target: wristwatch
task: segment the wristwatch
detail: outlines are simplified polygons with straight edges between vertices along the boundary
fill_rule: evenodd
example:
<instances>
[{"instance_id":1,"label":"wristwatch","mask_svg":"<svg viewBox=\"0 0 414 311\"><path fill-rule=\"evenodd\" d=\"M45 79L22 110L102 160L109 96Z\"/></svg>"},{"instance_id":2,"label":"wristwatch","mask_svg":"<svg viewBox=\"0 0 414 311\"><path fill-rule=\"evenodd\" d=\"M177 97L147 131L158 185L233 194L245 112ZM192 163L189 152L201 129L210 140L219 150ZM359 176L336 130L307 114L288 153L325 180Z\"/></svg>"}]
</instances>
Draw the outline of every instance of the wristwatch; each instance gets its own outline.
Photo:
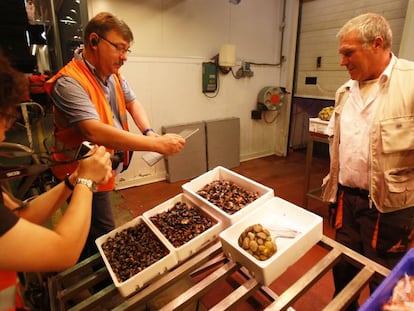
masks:
<instances>
[{"instance_id":1,"label":"wristwatch","mask_svg":"<svg viewBox=\"0 0 414 311\"><path fill-rule=\"evenodd\" d=\"M96 192L97 188L96 183L93 181L89 179L83 178L77 178L75 184L81 184L85 185L89 188L91 192Z\"/></svg>"}]
</instances>

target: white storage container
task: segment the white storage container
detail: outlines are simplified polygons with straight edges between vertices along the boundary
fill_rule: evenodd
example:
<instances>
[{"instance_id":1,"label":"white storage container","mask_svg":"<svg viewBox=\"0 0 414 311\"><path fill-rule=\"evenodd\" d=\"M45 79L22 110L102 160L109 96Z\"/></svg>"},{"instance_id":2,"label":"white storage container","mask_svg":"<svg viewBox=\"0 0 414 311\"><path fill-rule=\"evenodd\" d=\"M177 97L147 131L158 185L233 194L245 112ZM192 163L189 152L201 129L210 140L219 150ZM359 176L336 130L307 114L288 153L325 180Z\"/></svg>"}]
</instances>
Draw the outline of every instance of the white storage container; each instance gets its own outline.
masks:
<instances>
[{"instance_id":1,"label":"white storage container","mask_svg":"<svg viewBox=\"0 0 414 311\"><path fill-rule=\"evenodd\" d=\"M208 206L213 213L222 220L225 228L239 220L252 211L258 206L270 199L274 197L274 190L223 167L219 166L211 170L185 184L182 186L183 192L187 195L197 204L204 206ZM253 192L257 192L259 196L256 200L245 206L233 214L229 214L224 211L210 202L208 200L197 194L197 191L201 189L206 185L217 180L227 180L233 182L245 190Z\"/></svg>"},{"instance_id":2,"label":"white storage container","mask_svg":"<svg viewBox=\"0 0 414 311\"><path fill-rule=\"evenodd\" d=\"M325 135L326 134L325 131L328 125L329 121L325 121L320 119L321 118L310 118L309 121L309 131L311 132L323 134Z\"/></svg>"},{"instance_id":3,"label":"white storage container","mask_svg":"<svg viewBox=\"0 0 414 311\"><path fill-rule=\"evenodd\" d=\"M96 239L96 244L100 253L113 281L115 286L123 297L126 297L148 284L155 277L164 273L173 267L178 263L174 250L167 244L163 242L163 237L158 236L158 234L151 229L151 227L141 215L106 234ZM154 233L157 238L163 243L169 252L168 254L132 277L122 282L119 282L102 248L103 245L109 237L114 237L116 233L128 228L133 227L141 223L144 222L148 227L150 231Z\"/></svg>"},{"instance_id":4,"label":"white storage container","mask_svg":"<svg viewBox=\"0 0 414 311\"><path fill-rule=\"evenodd\" d=\"M271 283L289 267L293 264L311 248L322 238L322 218L317 215L277 197L276 197L257 207L248 215L228 228L219 235L225 255L232 260L241 264L247 268L252 276L258 281L267 286ZM297 232L295 238L285 238L279 237L275 239L277 248L277 252L267 260L261 261L252 256L245 250L238 245L238 239L245 229L253 224L260 224L271 232L272 238L276 237L276 230L282 231L285 227Z\"/></svg>"},{"instance_id":5,"label":"white storage container","mask_svg":"<svg viewBox=\"0 0 414 311\"><path fill-rule=\"evenodd\" d=\"M197 204L192 201L184 194L180 194L163 203L143 213L143 217L147 220L153 231L157 232L157 235L162 237L164 243L169 245L170 248L173 249L176 255L178 262L182 262L210 242L216 239L221 231L223 230L223 226L222 221L213 215L207 209L203 204ZM178 247L175 247L161 231L156 226L151 220L151 217L166 211L170 210L179 202L185 203L189 206L193 206L199 209L201 213L213 221L214 225L202 233Z\"/></svg>"}]
</instances>

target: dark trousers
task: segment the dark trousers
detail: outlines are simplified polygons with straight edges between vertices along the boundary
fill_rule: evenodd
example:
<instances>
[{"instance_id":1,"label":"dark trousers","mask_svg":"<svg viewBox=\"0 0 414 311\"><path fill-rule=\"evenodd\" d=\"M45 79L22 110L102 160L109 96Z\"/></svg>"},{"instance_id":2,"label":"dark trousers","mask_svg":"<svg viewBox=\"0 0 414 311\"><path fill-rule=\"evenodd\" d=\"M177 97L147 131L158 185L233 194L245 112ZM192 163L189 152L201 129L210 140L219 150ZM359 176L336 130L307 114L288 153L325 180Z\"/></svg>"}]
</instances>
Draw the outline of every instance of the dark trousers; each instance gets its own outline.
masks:
<instances>
[{"instance_id":1,"label":"dark trousers","mask_svg":"<svg viewBox=\"0 0 414 311\"><path fill-rule=\"evenodd\" d=\"M91 227L88 235L86 243L80 257L79 261L80 261L95 254L98 250L95 241L97 238L107 233L115 228L115 224L113 214L110 198L110 192L97 192L93 194L92 207Z\"/></svg>"},{"instance_id":2,"label":"dark trousers","mask_svg":"<svg viewBox=\"0 0 414 311\"><path fill-rule=\"evenodd\" d=\"M369 208L369 202L367 194L355 193L340 188L338 195L338 200L336 218L336 231L335 240L346 246L372 260L390 269L395 266L408 249L410 241L408 237L413 227L414 221L414 209L413 207L390 213L379 213L375 207ZM343 259L338 264L333 267L333 272L335 287L335 294L339 293L353 278L360 270ZM372 279L369 285L371 294L383 279L378 277ZM358 305L357 300L351 304L347 310L358 310Z\"/></svg>"}]
</instances>

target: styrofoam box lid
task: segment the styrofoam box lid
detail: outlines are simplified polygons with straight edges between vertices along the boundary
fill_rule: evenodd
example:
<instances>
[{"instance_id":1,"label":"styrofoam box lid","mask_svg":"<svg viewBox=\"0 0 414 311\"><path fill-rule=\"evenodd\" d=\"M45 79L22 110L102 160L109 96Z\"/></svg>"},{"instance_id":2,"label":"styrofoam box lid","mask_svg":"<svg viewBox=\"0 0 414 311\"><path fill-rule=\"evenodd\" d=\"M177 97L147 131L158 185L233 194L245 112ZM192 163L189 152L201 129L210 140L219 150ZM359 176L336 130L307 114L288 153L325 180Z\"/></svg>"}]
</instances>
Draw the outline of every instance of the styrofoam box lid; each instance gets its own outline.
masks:
<instances>
[{"instance_id":1,"label":"styrofoam box lid","mask_svg":"<svg viewBox=\"0 0 414 311\"><path fill-rule=\"evenodd\" d=\"M225 227L229 226L244 217L258 206L274 197L274 190L259 183L223 167L219 166L211 170L183 185L182 188L184 193L189 196L192 200L198 204L207 206L212 210L214 214L222 220ZM197 191L201 189L206 185L217 180L228 180L233 182L242 188L248 191L256 192L260 195L256 200L242 208L234 214L230 215L201 196L197 194Z\"/></svg>"},{"instance_id":2,"label":"styrofoam box lid","mask_svg":"<svg viewBox=\"0 0 414 311\"><path fill-rule=\"evenodd\" d=\"M199 250L209 242L210 242L217 238L219 233L223 230L223 225L221 220L214 216L209 212L207 208L201 204L197 204L184 194L181 193L161 204L143 213L143 217L147 220L152 230L157 232L157 235L162 237L164 243L167 244L175 251L177 259L180 262L186 259ZM151 217L173 208L176 203L183 202L190 206L194 206L200 209L200 211L215 222L213 226L204 232L178 247L173 246L172 244L156 226L151 220Z\"/></svg>"},{"instance_id":3,"label":"styrofoam box lid","mask_svg":"<svg viewBox=\"0 0 414 311\"><path fill-rule=\"evenodd\" d=\"M168 254L159 260L127 280L123 282L119 282L108 261L102 249L102 245L109 237L113 237L118 232L120 232L127 228L132 227L144 222L149 228L152 231L151 227L142 216L138 216L130 221L102 236L96 239L95 242L113 281L115 286L123 297L126 297L133 293L144 286L155 277L164 273L173 267L178 263L174 250L169 245L164 243L162 237L158 236L159 233L155 232L154 233L165 246L169 250L169 254Z\"/></svg>"},{"instance_id":4,"label":"styrofoam box lid","mask_svg":"<svg viewBox=\"0 0 414 311\"><path fill-rule=\"evenodd\" d=\"M399 280L406 274L410 276L414 275L414 249L410 249L399 262L392 270L388 276L384 279L378 287L368 299L364 303L359 310L361 311L380 310L382 309L382 305L387 302L390 298L392 294L394 288Z\"/></svg>"},{"instance_id":5,"label":"styrofoam box lid","mask_svg":"<svg viewBox=\"0 0 414 311\"><path fill-rule=\"evenodd\" d=\"M322 238L322 218L315 214L282 199L278 197L274 197L257 208L246 217L229 227L219 235L225 255L232 260L241 264L247 268L251 274L259 282L267 286L271 283L290 266L293 264L311 248ZM269 230L273 238L275 238L275 233L271 231L280 227L292 229L300 233L294 238L276 238L277 252L267 260L263 261L258 260L238 245L238 238L246 228L255 224L260 224Z\"/></svg>"},{"instance_id":6,"label":"styrofoam box lid","mask_svg":"<svg viewBox=\"0 0 414 311\"><path fill-rule=\"evenodd\" d=\"M311 123L315 123L324 125L328 125L329 121L323 120L319 118L309 118L309 122Z\"/></svg>"}]
</instances>

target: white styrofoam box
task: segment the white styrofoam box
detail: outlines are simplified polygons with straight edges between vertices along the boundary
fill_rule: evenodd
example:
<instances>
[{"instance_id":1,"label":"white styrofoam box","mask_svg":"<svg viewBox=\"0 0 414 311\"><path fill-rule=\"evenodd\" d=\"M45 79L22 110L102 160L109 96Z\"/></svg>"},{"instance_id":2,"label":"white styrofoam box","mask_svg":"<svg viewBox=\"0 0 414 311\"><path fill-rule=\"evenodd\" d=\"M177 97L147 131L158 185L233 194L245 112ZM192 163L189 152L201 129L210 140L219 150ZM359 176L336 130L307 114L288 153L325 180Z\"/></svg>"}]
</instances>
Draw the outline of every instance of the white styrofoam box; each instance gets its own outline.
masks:
<instances>
[{"instance_id":1,"label":"white styrofoam box","mask_svg":"<svg viewBox=\"0 0 414 311\"><path fill-rule=\"evenodd\" d=\"M151 229L151 227L142 216L138 216L130 221L102 236L97 238L95 242L113 281L115 286L123 297L127 297L149 283L155 277L164 273L173 267L178 263L174 250L169 245L164 243L161 237ZM144 222L148 227L150 231L154 233L157 238L165 245L169 252L167 255L127 280L119 282L109 263L109 262L103 251L102 246L109 237L113 237L116 233L128 228L133 227L141 223Z\"/></svg>"},{"instance_id":2,"label":"white styrofoam box","mask_svg":"<svg viewBox=\"0 0 414 311\"><path fill-rule=\"evenodd\" d=\"M181 193L159 205L143 213L143 217L147 220L153 231L156 231L158 236L162 236L163 242L167 244L175 251L178 262L182 262L183 261L199 250L208 243L217 238L219 234L223 229L222 221L213 215L201 204L197 204L192 201L186 195ZM215 224L211 227L209 229L178 247L175 247L161 231L156 226L150 219L153 216L172 209L177 202L183 202L190 206L194 206L198 208L202 214L211 219Z\"/></svg>"},{"instance_id":3,"label":"white styrofoam box","mask_svg":"<svg viewBox=\"0 0 414 311\"><path fill-rule=\"evenodd\" d=\"M221 166L217 166L217 167L190 181L182 186L183 192L191 198L195 203L208 206L212 210L214 214L222 220L225 227L230 225L239 220L256 208L258 206L270 199L274 197L274 190L259 183L245 177ZM256 200L247 205L231 215L227 213L204 198L196 193L206 185L217 180L227 180L233 182L243 189L248 191L257 192L259 196Z\"/></svg>"},{"instance_id":4,"label":"white styrofoam box","mask_svg":"<svg viewBox=\"0 0 414 311\"><path fill-rule=\"evenodd\" d=\"M274 197L257 208L247 216L242 219L228 228L219 235L222 245L223 251L228 258L245 266L256 280L267 286L271 283L289 267L293 264L322 238L322 219L321 217L278 197ZM238 245L238 238L246 228L255 224L259 224L268 229L274 239L276 237L275 230L279 228L289 228L298 232L295 238L285 238L279 237L275 239L277 248L277 252L267 260L263 261L258 260Z\"/></svg>"},{"instance_id":5,"label":"white styrofoam box","mask_svg":"<svg viewBox=\"0 0 414 311\"><path fill-rule=\"evenodd\" d=\"M321 118L310 118L309 121L309 131L312 132L323 134L325 134L325 131L328 125L329 121L325 121L320 119Z\"/></svg>"}]
</instances>

